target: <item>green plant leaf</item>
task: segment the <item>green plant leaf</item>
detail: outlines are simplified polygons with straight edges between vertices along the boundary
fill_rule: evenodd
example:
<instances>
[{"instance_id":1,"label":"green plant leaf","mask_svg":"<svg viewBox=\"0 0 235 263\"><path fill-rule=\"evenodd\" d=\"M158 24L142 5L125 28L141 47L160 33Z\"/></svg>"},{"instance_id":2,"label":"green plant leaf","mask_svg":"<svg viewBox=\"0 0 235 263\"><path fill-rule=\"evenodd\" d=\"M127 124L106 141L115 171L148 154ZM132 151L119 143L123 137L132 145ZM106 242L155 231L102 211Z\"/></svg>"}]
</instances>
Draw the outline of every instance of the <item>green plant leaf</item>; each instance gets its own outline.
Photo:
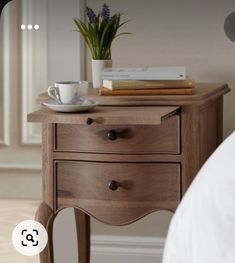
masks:
<instances>
[{"instance_id":1,"label":"green plant leaf","mask_svg":"<svg viewBox=\"0 0 235 263\"><path fill-rule=\"evenodd\" d=\"M125 21L121 23L121 14L117 13L110 17L110 19L103 19L99 12L96 19L96 20L91 23L86 24L79 19L73 19L77 29L76 31L80 32L89 48L91 52L93 59L111 59L111 46L115 38L116 38L122 35L132 34L128 32L124 32L118 33L119 29L125 24L129 22L130 20Z\"/></svg>"},{"instance_id":2,"label":"green plant leaf","mask_svg":"<svg viewBox=\"0 0 235 263\"><path fill-rule=\"evenodd\" d=\"M134 33L127 32L123 32L118 34L114 37L116 38L122 35L132 35Z\"/></svg>"}]
</instances>

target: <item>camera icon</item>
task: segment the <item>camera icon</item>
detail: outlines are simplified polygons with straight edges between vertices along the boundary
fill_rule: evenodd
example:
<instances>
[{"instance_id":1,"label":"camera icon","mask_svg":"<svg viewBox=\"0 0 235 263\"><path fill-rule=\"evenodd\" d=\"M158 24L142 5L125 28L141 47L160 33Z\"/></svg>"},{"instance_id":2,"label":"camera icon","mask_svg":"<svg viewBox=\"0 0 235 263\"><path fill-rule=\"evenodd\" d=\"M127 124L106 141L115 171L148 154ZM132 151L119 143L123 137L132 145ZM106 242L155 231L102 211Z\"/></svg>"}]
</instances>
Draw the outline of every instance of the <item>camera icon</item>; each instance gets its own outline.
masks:
<instances>
[{"instance_id":1,"label":"camera icon","mask_svg":"<svg viewBox=\"0 0 235 263\"><path fill-rule=\"evenodd\" d=\"M39 222L32 220L25 220L18 224L14 229L12 233L12 242L16 250L20 253L26 256L31 256L38 255L46 246L48 241L48 237L47 232L43 225L42 226Z\"/></svg>"}]
</instances>

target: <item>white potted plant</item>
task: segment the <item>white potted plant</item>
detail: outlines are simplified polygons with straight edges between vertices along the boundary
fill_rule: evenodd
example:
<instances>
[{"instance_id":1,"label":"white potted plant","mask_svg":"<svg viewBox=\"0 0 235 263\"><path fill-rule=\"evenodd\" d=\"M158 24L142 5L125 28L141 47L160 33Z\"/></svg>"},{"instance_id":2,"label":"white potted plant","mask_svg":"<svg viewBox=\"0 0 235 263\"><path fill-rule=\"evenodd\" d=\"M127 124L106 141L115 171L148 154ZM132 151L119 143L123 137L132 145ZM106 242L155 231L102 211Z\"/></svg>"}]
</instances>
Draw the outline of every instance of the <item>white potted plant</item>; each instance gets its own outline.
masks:
<instances>
[{"instance_id":1,"label":"white potted plant","mask_svg":"<svg viewBox=\"0 0 235 263\"><path fill-rule=\"evenodd\" d=\"M86 12L89 22L85 23L79 19L73 19L76 26L76 31L81 33L86 43L90 50L92 57L92 70L93 88L99 88L102 84L101 74L103 69L106 67L112 67L111 50L111 46L115 38L122 35L131 33L125 32L119 33L119 28L129 21L121 22L121 14L117 13L111 16L110 14L110 10L107 4L104 3L101 10L97 14L90 8L86 6Z\"/></svg>"}]
</instances>

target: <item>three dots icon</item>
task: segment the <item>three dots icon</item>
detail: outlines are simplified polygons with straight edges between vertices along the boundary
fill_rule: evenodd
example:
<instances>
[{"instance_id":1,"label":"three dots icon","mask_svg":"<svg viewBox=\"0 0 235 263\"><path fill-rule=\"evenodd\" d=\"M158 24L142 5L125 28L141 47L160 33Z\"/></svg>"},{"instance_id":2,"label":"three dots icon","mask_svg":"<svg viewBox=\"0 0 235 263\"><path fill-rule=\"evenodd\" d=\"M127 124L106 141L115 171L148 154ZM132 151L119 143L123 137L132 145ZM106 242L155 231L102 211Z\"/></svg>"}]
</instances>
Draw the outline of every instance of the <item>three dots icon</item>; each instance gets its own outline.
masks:
<instances>
[{"instance_id":1,"label":"three dots icon","mask_svg":"<svg viewBox=\"0 0 235 263\"><path fill-rule=\"evenodd\" d=\"M26 30L26 29L30 30L35 29L33 30L38 30L39 29L39 25L38 24L34 25L34 26L30 24L26 25L22 24L21 27L22 30Z\"/></svg>"}]
</instances>

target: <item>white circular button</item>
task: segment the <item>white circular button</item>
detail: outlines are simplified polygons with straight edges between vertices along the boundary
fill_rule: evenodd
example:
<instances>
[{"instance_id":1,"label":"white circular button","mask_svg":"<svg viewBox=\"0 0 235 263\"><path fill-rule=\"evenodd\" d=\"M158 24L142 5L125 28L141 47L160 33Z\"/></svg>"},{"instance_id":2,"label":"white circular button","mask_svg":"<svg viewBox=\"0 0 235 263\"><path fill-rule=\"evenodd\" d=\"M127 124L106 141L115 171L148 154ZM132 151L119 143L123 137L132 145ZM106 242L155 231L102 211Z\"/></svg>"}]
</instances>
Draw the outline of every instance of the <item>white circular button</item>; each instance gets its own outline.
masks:
<instances>
[{"instance_id":1,"label":"white circular button","mask_svg":"<svg viewBox=\"0 0 235 263\"><path fill-rule=\"evenodd\" d=\"M23 30L27 29L26 28L26 27L23 23L21 26L22 31Z\"/></svg>"},{"instance_id":2,"label":"white circular button","mask_svg":"<svg viewBox=\"0 0 235 263\"><path fill-rule=\"evenodd\" d=\"M39 29L39 25L35 24L37 25L34 25L34 29L37 30Z\"/></svg>"},{"instance_id":3,"label":"white circular button","mask_svg":"<svg viewBox=\"0 0 235 263\"><path fill-rule=\"evenodd\" d=\"M48 237L47 232L43 225L36 221L32 220L25 220L18 224L13 231L12 236L12 242L16 250L20 253L26 256L31 256L38 255L46 246L48 241Z\"/></svg>"},{"instance_id":4,"label":"white circular button","mask_svg":"<svg viewBox=\"0 0 235 263\"><path fill-rule=\"evenodd\" d=\"M33 27L32 26L32 25L29 24L27 27L30 31Z\"/></svg>"}]
</instances>

